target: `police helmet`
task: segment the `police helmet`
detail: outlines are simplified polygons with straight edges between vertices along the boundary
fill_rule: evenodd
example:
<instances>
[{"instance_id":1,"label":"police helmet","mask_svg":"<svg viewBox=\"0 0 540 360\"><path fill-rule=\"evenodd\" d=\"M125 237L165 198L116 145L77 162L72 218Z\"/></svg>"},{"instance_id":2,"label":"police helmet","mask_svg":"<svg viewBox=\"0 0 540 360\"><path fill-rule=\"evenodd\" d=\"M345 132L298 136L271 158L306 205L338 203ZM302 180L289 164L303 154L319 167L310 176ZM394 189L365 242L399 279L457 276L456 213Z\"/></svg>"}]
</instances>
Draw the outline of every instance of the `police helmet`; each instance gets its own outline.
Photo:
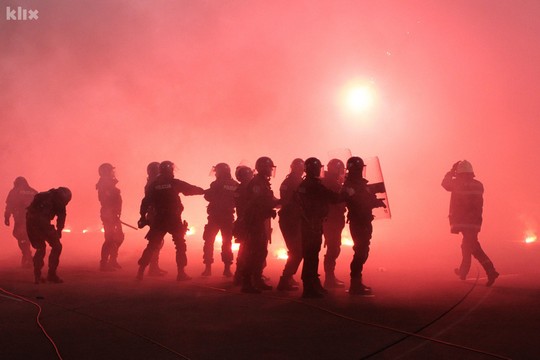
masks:
<instances>
[{"instance_id":1,"label":"police helmet","mask_svg":"<svg viewBox=\"0 0 540 360\"><path fill-rule=\"evenodd\" d=\"M273 162L270 158L265 156L266 157L261 157L256 161L255 168L259 174L260 174L267 177L271 177L273 173L273 171L275 167Z\"/></svg>"},{"instance_id":2,"label":"police helmet","mask_svg":"<svg viewBox=\"0 0 540 360\"><path fill-rule=\"evenodd\" d=\"M340 175L344 173L345 167L344 163L340 160L335 158L329 161L327 165L327 169L328 173L336 175Z\"/></svg>"},{"instance_id":3,"label":"police helmet","mask_svg":"<svg viewBox=\"0 0 540 360\"><path fill-rule=\"evenodd\" d=\"M60 187L56 189L56 191L60 198L63 204L66 205L69 203L72 198L72 192L66 187Z\"/></svg>"},{"instance_id":4,"label":"police helmet","mask_svg":"<svg viewBox=\"0 0 540 360\"><path fill-rule=\"evenodd\" d=\"M474 174L474 173L472 165L469 161L465 160L459 162L456 168L456 174L464 174L466 173L475 175Z\"/></svg>"},{"instance_id":5,"label":"police helmet","mask_svg":"<svg viewBox=\"0 0 540 360\"><path fill-rule=\"evenodd\" d=\"M253 178L253 170L249 167L244 165L240 165L239 167L238 165L235 171L235 176L237 180L241 183L247 182Z\"/></svg>"},{"instance_id":6,"label":"police helmet","mask_svg":"<svg viewBox=\"0 0 540 360\"><path fill-rule=\"evenodd\" d=\"M299 174L301 177L301 175L304 171L304 167L305 165L304 160L300 158L297 158L293 160L290 166L291 172L292 173Z\"/></svg>"},{"instance_id":7,"label":"police helmet","mask_svg":"<svg viewBox=\"0 0 540 360\"><path fill-rule=\"evenodd\" d=\"M231 176L231 170L228 164L224 163L219 163L214 166L214 169L216 178L230 178Z\"/></svg>"},{"instance_id":8,"label":"police helmet","mask_svg":"<svg viewBox=\"0 0 540 360\"><path fill-rule=\"evenodd\" d=\"M364 165L365 167L364 161L359 157L355 156L350 158L347 160L347 169L349 172L354 171L363 171Z\"/></svg>"},{"instance_id":9,"label":"police helmet","mask_svg":"<svg viewBox=\"0 0 540 360\"><path fill-rule=\"evenodd\" d=\"M320 176L322 165L319 159L318 159L314 157L311 157L305 160L305 169L306 177L311 178L321 177Z\"/></svg>"},{"instance_id":10,"label":"police helmet","mask_svg":"<svg viewBox=\"0 0 540 360\"><path fill-rule=\"evenodd\" d=\"M104 163L99 166L98 171L100 177L112 177L114 169L116 169L109 163Z\"/></svg>"},{"instance_id":11,"label":"police helmet","mask_svg":"<svg viewBox=\"0 0 540 360\"><path fill-rule=\"evenodd\" d=\"M160 163L159 168L159 173L162 175L168 175L172 176L174 175L175 165L170 161L164 161Z\"/></svg>"},{"instance_id":12,"label":"police helmet","mask_svg":"<svg viewBox=\"0 0 540 360\"><path fill-rule=\"evenodd\" d=\"M147 169L146 169L148 177L153 178L154 178L159 174L160 168L160 163L158 162L152 162L147 165Z\"/></svg>"},{"instance_id":13,"label":"police helmet","mask_svg":"<svg viewBox=\"0 0 540 360\"><path fill-rule=\"evenodd\" d=\"M14 180L14 187L28 187L29 185L27 181L24 177L20 176Z\"/></svg>"}]
</instances>

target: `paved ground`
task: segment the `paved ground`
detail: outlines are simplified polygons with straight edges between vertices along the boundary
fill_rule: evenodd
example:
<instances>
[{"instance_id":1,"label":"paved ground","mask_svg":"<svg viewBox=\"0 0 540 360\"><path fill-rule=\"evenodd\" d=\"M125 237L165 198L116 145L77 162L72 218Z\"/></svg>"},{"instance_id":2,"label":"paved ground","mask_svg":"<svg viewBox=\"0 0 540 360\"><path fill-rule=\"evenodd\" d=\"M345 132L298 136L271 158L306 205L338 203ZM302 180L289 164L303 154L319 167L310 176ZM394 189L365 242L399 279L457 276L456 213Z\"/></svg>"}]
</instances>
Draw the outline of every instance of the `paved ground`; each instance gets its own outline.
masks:
<instances>
[{"instance_id":1,"label":"paved ground","mask_svg":"<svg viewBox=\"0 0 540 360\"><path fill-rule=\"evenodd\" d=\"M147 278L141 283L134 282L135 266L125 266L123 270L113 273L99 273L91 262L67 263L60 268L66 283L33 285L31 271L17 268L15 259L0 266L0 287L34 302L43 309L39 319L65 359L386 359L537 359L540 355L538 348L540 317L540 274L503 274L491 289L484 286L485 278L475 276L463 282L445 273L420 272L367 271L366 275L377 294L373 297L352 297L342 290L333 291L325 299L302 301L299 293L287 294L272 291L259 295L242 294L219 274L207 279L197 276L190 282L177 283L171 275L161 278ZM57 359L54 348L36 324L37 307L5 292L0 292L2 346L0 350L1 359ZM275 271L268 269L274 285L278 275L277 266ZM173 264L164 262L169 269Z\"/></svg>"}]
</instances>

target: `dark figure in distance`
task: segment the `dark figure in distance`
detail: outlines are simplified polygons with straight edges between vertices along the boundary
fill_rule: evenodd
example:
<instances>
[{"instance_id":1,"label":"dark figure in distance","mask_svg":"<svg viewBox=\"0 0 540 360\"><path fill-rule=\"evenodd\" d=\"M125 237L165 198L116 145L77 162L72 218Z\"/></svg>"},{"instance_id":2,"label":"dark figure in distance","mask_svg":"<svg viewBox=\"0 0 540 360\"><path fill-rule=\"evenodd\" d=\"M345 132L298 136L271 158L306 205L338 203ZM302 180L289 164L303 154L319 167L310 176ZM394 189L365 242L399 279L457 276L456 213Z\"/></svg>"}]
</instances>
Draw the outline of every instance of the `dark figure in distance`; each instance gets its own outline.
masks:
<instances>
[{"instance_id":1,"label":"dark figure in distance","mask_svg":"<svg viewBox=\"0 0 540 360\"><path fill-rule=\"evenodd\" d=\"M232 244L235 203L235 192L239 184L232 177L229 165L225 163L218 163L214 168L216 180L211 183L210 188L205 191L204 197L209 203L207 207L208 221L204 228L203 237L204 242L203 253L203 260L205 265L205 269L202 276L211 276L211 266L214 261L213 255L215 239L219 231L222 237L221 258L224 264L223 276L228 277L232 277L232 273L230 269L233 261Z\"/></svg>"},{"instance_id":2,"label":"dark figure in distance","mask_svg":"<svg viewBox=\"0 0 540 360\"><path fill-rule=\"evenodd\" d=\"M32 246L36 249L33 260L34 268L34 278L36 284L45 282L45 279L41 275L41 271L44 265L44 259L46 252L46 243L50 243L51 249L48 261L48 273L46 281L56 283L63 283L62 279L58 277L57 270L62 249L62 245L60 241L66 218L66 207L72 196L71 191L65 187L61 187L36 194L32 202L27 209L26 218L27 233ZM56 227L50 223L56 216Z\"/></svg>"},{"instance_id":3,"label":"dark figure in distance","mask_svg":"<svg viewBox=\"0 0 540 360\"><path fill-rule=\"evenodd\" d=\"M354 244L353 247L354 254L350 266L350 282L349 295L368 295L372 294L372 289L363 284L362 277L363 267L368 258L369 252L370 242L372 235L372 222L374 218L372 211L374 208L386 206L382 200L377 198L369 189L367 185L368 181L363 178L364 161L359 157L350 157L347 162L347 174L342 189L341 193L345 200L348 211L348 219L351 236Z\"/></svg>"},{"instance_id":4,"label":"dark figure in distance","mask_svg":"<svg viewBox=\"0 0 540 360\"><path fill-rule=\"evenodd\" d=\"M482 223L483 203L483 196L484 188L482 183L474 178L475 176L472 166L466 159L455 163L452 168L445 176L442 182L442 187L451 192L449 215L451 233L456 234L461 233L463 237L461 246L462 252L462 261L459 269L455 269L456 274L464 281L471 267L471 256L474 256L480 263L487 275L488 280L486 285L491 286L499 275L492 262L483 250L478 240L478 234L481 228Z\"/></svg>"},{"instance_id":5,"label":"dark figure in distance","mask_svg":"<svg viewBox=\"0 0 540 360\"><path fill-rule=\"evenodd\" d=\"M247 236L244 243L246 256L246 262L244 268L243 275L242 292L251 293L260 293L261 290L272 290L271 286L265 283L262 275L265 264L268 251L269 234L267 228L268 221L277 215L274 209L277 206L279 201L275 198L271 188L270 179L274 172L275 167L273 161L267 157L261 157L256 162L256 166L257 173L249 183L247 189L247 204L245 214L245 225Z\"/></svg>"},{"instance_id":6,"label":"dark figure in distance","mask_svg":"<svg viewBox=\"0 0 540 360\"><path fill-rule=\"evenodd\" d=\"M98 171L100 177L96 187L98 194L98 198L101 205L100 216L103 225L104 233L104 242L102 246L101 252L100 271L113 271L121 268L117 261L119 248L124 240L124 235L120 218L122 209L122 199L120 190L115 186L118 182L115 175L114 167L108 163L104 163L99 166Z\"/></svg>"},{"instance_id":7,"label":"dark figure in distance","mask_svg":"<svg viewBox=\"0 0 540 360\"><path fill-rule=\"evenodd\" d=\"M156 215L155 210L151 204L147 204L148 199L145 196L141 202L140 211L140 219L137 226L142 229L144 226L152 224ZM159 254L164 244L164 239L162 238L159 246L154 253L151 258L148 269L148 276L164 276L167 272L159 267ZM152 182L156 180L159 174L159 170L160 162L152 162L147 165L147 182L144 189L145 194L148 192L149 186Z\"/></svg>"},{"instance_id":8,"label":"dark figure in distance","mask_svg":"<svg viewBox=\"0 0 540 360\"><path fill-rule=\"evenodd\" d=\"M24 268L28 268L33 267L31 246L28 237L26 227L26 210L32 201L37 192L36 190L30 187L27 181L24 177L19 176L14 181L14 186L8 194L6 201L6 206L4 216L4 222L6 226L10 226L10 217L13 216L13 235L16 239L19 247L22 253L21 266Z\"/></svg>"},{"instance_id":9,"label":"dark figure in distance","mask_svg":"<svg viewBox=\"0 0 540 360\"><path fill-rule=\"evenodd\" d=\"M185 234L186 230L186 224L182 222L181 215L183 211L183 207L179 195L181 193L185 195L204 195L204 189L187 183L178 179L174 178L174 164L169 161L164 161L160 163L160 173L156 180L149 185L144 202L155 209L155 219L150 225L150 229L146 236L148 244L138 262L139 268L137 275L137 280L142 280L146 268L149 264L155 252L159 250L162 240L167 233L171 233L176 249L177 277L177 281L189 280L191 279L185 272L185 267L187 263ZM145 221L142 217L138 222Z\"/></svg>"},{"instance_id":10,"label":"dark figure in distance","mask_svg":"<svg viewBox=\"0 0 540 360\"><path fill-rule=\"evenodd\" d=\"M328 214L330 203L337 203L341 200L339 193L334 192L323 185L320 178L321 170L323 166L317 158L312 157L305 160L305 178L298 187L297 194L302 213L301 222L301 232L303 256L303 266L302 270L303 292L302 297L307 298L316 298L323 297L328 291L322 287L318 274L319 254L322 244L323 228L323 224Z\"/></svg>"},{"instance_id":11,"label":"dark figure in distance","mask_svg":"<svg viewBox=\"0 0 540 360\"><path fill-rule=\"evenodd\" d=\"M345 225L345 218L346 206L344 202L330 204L327 219L323 225L323 231L326 248L326 253L324 257L324 265L325 277L324 288L344 288L344 282L336 278L335 273L336 261L341 251L341 241L342 231ZM345 165L340 159L333 159L328 162L324 178L322 180L323 185L334 192L340 193L343 184L345 172Z\"/></svg>"},{"instance_id":12,"label":"dark figure in distance","mask_svg":"<svg viewBox=\"0 0 540 360\"><path fill-rule=\"evenodd\" d=\"M247 236L244 223L245 219L245 214L247 206L247 187L254 175L253 170L247 166L239 165L235 171L235 176L239 184L235 192L235 196L234 200L237 218L233 225L233 235L236 239L235 242L239 244L236 262L236 267L234 275L234 285L241 285L242 283L243 272L246 264L246 255L244 243L245 243Z\"/></svg>"},{"instance_id":13,"label":"dark figure in distance","mask_svg":"<svg viewBox=\"0 0 540 360\"><path fill-rule=\"evenodd\" d=\"M298 284L293 278L297 271L302 259L302 251L301 224L302 210L298 202L295 198L297 189L303 179L304 169L304 160L297 158L292 161L290 168L290 172L283 181L280 187L280 194L281 208L278 213L279 217L279 226L288 250L288 257L280 280L277 289L281 291L295 291L299 289Z\"/></svg>"}]
</instances>

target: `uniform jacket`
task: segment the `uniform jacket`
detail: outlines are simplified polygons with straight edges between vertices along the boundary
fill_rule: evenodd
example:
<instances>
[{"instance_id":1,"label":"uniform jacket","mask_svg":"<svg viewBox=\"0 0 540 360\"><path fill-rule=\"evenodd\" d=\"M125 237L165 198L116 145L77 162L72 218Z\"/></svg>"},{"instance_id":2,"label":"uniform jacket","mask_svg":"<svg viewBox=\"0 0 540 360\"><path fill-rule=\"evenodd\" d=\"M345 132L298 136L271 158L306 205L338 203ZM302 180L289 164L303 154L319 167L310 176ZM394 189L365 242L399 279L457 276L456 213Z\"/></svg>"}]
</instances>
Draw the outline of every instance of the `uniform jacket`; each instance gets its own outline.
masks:
<instances>
[{"instance_id":1,"label":"uniform jacket","mask_svg":"<svg viewBox=\"0 0 540 360\"><path fill-rule=\"evenodd\" d=\"M52 189L48 191L36 194L32 202L29 206L27 212L27 222L31 220L33 223L42 225L46 224L50 224L50 221L57 217L56 224L56 228L59 232L64 228L66 217L66 207L56 189Z\"/></svg>"},{"instance_id":2,"label":"uniform jacket","mask_svg":"<svg viewBox=\"0 0 540 360\"><path fill-rule=\"evenodd\" d=\"M205 191L204 197L209 203L207 207L207 213L211 216L231 216L234 214L235 204L235 193L239 185L239 183L230 177L228 178L221 178L217 179L210 184L210 188Z\"/></svg>"},{"instance_id":3,"label":"uniform jacket","mask_svg":"<svg viewBox=\"0 0 540 360\"><path fill-rule=\"evenodd\" d=\"M274 209L277 206L278 202L274 195L270 185L269 179L257 173L249 183L247 187L247 191L245 219L247 225L261 225L268 219L276 215Z\"/></svg>"},{"instance_id":4,"label":"uniform jacket","mask_svg":"<svg viewBox=\"0 0 540 360\"><path fill-rule=\"evenodd\" d=\"M338 202L340 203L329 204L329 211L327 217L328 221L339 221L344 222L344 215L346 211L346 206L345 202ZM342 188L342 184L338 178L334 178L326 176L321 179L323 185L332 191L336 193L340 193Z\"/></svg>"},{"instance_id":5,"label":"uniform jacket","mask_svg":"<svg viewBox=\"0 0 540 360\"><path fill-rule=\"evenodd\" d=\"M483 203L483 196L484 188L482 183L474 178L458 177L454 176L453 172L448 172L445 176L441 184L446 190L451 192L450 206L449 211L449 219L452 233L458 233L464 230L469 230L480 231L482 223Z\"/></svg>"},{"instance_id":6,"label":"uniform jacket","mask_svg":"<svg viewBox=\"0 0 540 360\"><path fill-rule=\"evenodd\" d=\"M24 221L26 214L26 209L31 203L34 197L37 193L37 191L30 187L22 186L18 186L13 188L8 194L6 201L6 206L4 216L6 220L13 216L14 221L18 222L20 221Z\"/></svg>"},{"instance_id":7,"label":"uniform jacket","mask_svg":"<svg viewBox=\"0 0 540 360\"><path fill-rule=\"evenodd\" d=\"M279 214L280 218L299 218L301 215L301 209L297 201L295 201L295 194L299 185L303 180L301 176L294 176L289 174L282 183L280 187L280 191L281 207Z\"/></svg>"},{"instance_id":8,"label":"uniform jacket","mask_svg":"<svg viewBox=\"0 0 540 360\"><path fill-rule=\"evenodd\" d=\"M302 181L297 190L298 197L298 201L302 210L302 219L318 229L322 229L322 225L328 214L329 210L329 205L332 203L338 203L340 200L340 194L333 191L324 186L319 178L307 178Z\"/></svg>"},{"instance_id":9,"label":"uniform jacket","mask_svg":"<svg viewBox=\"0 0 540 360\"><path fill-rule=\"evenodd\" d=\"M370 191L367 185L368 181L360 176L352 176L348 175L345 180L342 188L341 193L345 200L346 206L348 210L348 214L347 216L350 222L370 223L374 218L372 211L374 208L382 206L383 204L381 200L377 199L376 195Z\"/></svg>"},{"instance_id":10,"label":"uniform jacket","mask_svg":"<svg viewBox=\"0 0 540 360\"><path fill-rule=\"evenodd\" d=\"M116 186L118 180L114 178L109 178L101 177L96 185L96 188L98 192L98 198L100 202L101 206L100 214L102 218L118 218L121 216L122 206L122 199L120 190Z\"/></svg>"}]
</instances>

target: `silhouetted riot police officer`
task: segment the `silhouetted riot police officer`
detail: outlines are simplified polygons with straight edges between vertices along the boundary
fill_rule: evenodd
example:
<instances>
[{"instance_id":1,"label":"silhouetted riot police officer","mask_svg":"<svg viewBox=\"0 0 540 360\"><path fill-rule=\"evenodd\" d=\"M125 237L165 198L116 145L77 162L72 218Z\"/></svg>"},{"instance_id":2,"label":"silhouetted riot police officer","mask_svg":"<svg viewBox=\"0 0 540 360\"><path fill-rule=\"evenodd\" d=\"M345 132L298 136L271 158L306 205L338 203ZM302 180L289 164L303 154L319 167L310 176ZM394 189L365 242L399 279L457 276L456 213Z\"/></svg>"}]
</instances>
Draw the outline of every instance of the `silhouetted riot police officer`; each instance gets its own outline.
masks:
<instances>
[{"instance_id":1,"label":"silhouetted riot police officer","mask_svg":"<svg viewBox=\"0 0 540 360\"><path fill-rule=\"evenodd\" d=\"M257 173L249 183L247 189L247 204L245 214L245 224L247 237L244 243L246 255L246 261L243 278L242 291L249 293L257 293L261 290L272 290L271 286L265 283L262 274L265 265L266 257L268 252L267 248L269 237L267 226L267 222L276 215L275 208L279 201L274 196L270 183L270 178L273 174L275 167L273 161L268 157L261 157L256 162L256 166Z\"/></svg>"},{"instance_id":2,"label":"silhouetted riot police officer","mask_svg":"<svg viewBox=\"0 0 540 360\"><path fill-rule=\"evenodd\" d=\"M13 235L16 239L19 247L22 253L21 266L25 268L32 267L32 255L31 248L26 229L26 210L32 201L37 192L36 190L30 187L27 181L24 177L20 176L14 180L14 186L8 194L6 201L6 206L4 216L4 222L6 226L10 226L10 217L13 216Z\"/></svg>"},{"instance_id":3,"label":"silhouetted riot police officer","mask_svg":"<svg viewBox=\"0 0 540 360\"><path fill-rule=\"evenodd\" d=\"M152 224L155 218L155 210L151 204L148 204L148 200L145 196L141 202L140 211L141 220L138 223L138 227L142 229L144 226ZM159 254L164 244L164 239L162 238L159 246L153 254L149 264L148 275L151 276L164 276L167 272L159 267ZM155 181L159 174L159 170L160 162L152 162L147 165L147 182L144 190L145 194L148 192L150 184Z\"/></svg>"},{"instance_id":4,"label":"silhouetted riot police officer","mask_svg":"<svg viewBox=\"0 0 540 360\"><path fill-rule=\"evenodd\" d=\"M221 254L221 258L224 264L224 269L223 276L230 277L233 275L230 269L233 260L232 245L234 215L235 203L234 205L235 192L239 184L232 177L229 165L225 163L218 163L214 168L216 180L211 183L210 188L205 191L204 197L209 203L207 207L208 218L208 222L205 226L203 234L204 245L203 250L203 261L206 266L202 276L211 276L211 265L214 261L213 256L215 238L220 231L222 239Z\"/></svg>"},{"instance_id":5,"label":"silhouetted riot police officer","mask_svg":"<svg viewBox=\"0 0 540 360\"><path fill-rule=\"evenodd\" d=\"M98 198L101 204L100 215L102 221L104 232L104 242L102 246L101 252L100 271L113 271L122 267L117 262L119 248L124 240L124 235L120 218L122 209L122 199L120 190L115 186L118 182L115 175L114 167L109 163L104 163L99 166L98 171L100 177L96 187L98 194Z\"/></svg>"},{"instance_id":6,"label":"silhouetted riot police officer","mask_svg":"<svg viewBox=\"0 0 540 360\"><path fill-rule=\"evenodd\" d=\"M341 241L342 231L345 225L345 216L346 206L344 202L334 204L330 204L327 219L323 225L323 231L326 248L326 253L324 257L324 265L325 277L324 288L340 288L344 287L344 282L335 277L335 273L336 261L341 251ZM331 159L327 165L327 170L322 181L323 185L334 192L340 193L344 181L345 167L342 161L338 159Z\"/></svg>"},{"instance_id":7,"label":"silhouetted riot police officer","mask_svg":"<svg viewBox=\"0 0 540 360\"><path fill-rule=\"evenodd\" d=\"M363 267L368 258L370 242L372 235L372 221L374 217L372 213L373 209L379 207L385 207L384 202L376 197L369 189L367 185L368 181L363 178L364 161L359 157L350 157L347 162L347 173L341 192L345 200L348 211L348 218L351 236L354 243L353 249L354 253L350 268L351 284L350 282L349 294L354 295L368 295L372 293L372 289L362 283L362 275Z\"/></svg>"},{"instance_id":8,"label":"silhouetted riot police officer","mask_svg":"<svg viewBox=\"0 0 540 360\"><path fill-rule=\"evenodd\" d=\"M340 195L330 190L323 185L320 179L322 164L317 158L312 157L305 160L305 169L306 177L297 188L298 200L302 211L301 232L302 240L303 258L304 262L302 271L303 291L302 297L307 298L316 298L321 297L327 292L321 285L318 272L319 258L319 253L322 245L323 223L327 216L330 203L336 203L340 201Z\"/></svg>"},{"instance_id":9,"label":"silhouetted riot police officer","mask_svg":"<svg viewBox=\"0 0 540 360\"><path fill-rule=\"evenodd\" d=\"M280 280L277 289L283 291L293 291L298 290L298 283L292 278L297 271L302 259L302 243L300 226L302 211L298 203L295 198L297 189L303 179L304 169L304 161L299 158L293 160L290 166L290 172L280 186L280 194L281 208L278 213L279 217L279 226L288 250L288 257Z\"/></svg>"},{"instance_id":10,"label":"silhouetted riot police officer","mask_svg":"<svg viewBox=\"0 0 540 360\"><path fill-rule=\"evenodd\" d=\"M46 251L46 243L49 243L51 247L48 263L48 274L46 280L55 283L61 283L64 281L57 276L57 269L62 248L60 240L65 223L66 217L66 207L72 197L71 191L65 187L61 187L36 194L32 202L27 209L26 218L27 233L32 246L36 249L33 260L34 266L34 276L36 284L46 281L41 275L41 271L44 265L44 259ZM56 216L56 227L50 223Z\"/></svg>"},{"instance_id":11,"label":"silhouetted riot police officer","mask_svg":"<svg viewBox=\"0 0 540 360\"><path fill-rule=\"evenodd\" d=\"M144 202L155 209L155 219L150 225L150 229L146 237L148 244L141 257L138 262L139 268L137 275L137 280L142 280L145 269L148 265L153 255L160 247L161 242L166 233L171 233L176 249L176 260L178 273L177 280L180 281L192 279L185 273L184 269L187 263L185 235L186 227L182 221L181 216L183 208L179 195L181 193L185 195L204 195L204 189L187 183L178 179L174 178L174 164L169 161L163 161L160 165L160 173L156 180L150 184L148 191L145 195L146 199ZM142 217L138 222L145 221Z\"/></svg>"},{"instance_id":12,"label":"silhouetted riot police officer","mask_svg":"<svg viewBox=\"0 0 540 360\"><path fill-rule=\"evenodd\" d=\"M236 267L234 277L234 285L241 285L246 262L246 258L245 243L247 236L245 222L245 215L248 204L248 185L254 176L253 171L250 167L241 165L235 169L235 176L239 184L236 190L234 199L236 212L237 217L233 225L233 235L235 238L236 243L239 243L239 247L237 255Z\"/></svg>"}]
</instances>

